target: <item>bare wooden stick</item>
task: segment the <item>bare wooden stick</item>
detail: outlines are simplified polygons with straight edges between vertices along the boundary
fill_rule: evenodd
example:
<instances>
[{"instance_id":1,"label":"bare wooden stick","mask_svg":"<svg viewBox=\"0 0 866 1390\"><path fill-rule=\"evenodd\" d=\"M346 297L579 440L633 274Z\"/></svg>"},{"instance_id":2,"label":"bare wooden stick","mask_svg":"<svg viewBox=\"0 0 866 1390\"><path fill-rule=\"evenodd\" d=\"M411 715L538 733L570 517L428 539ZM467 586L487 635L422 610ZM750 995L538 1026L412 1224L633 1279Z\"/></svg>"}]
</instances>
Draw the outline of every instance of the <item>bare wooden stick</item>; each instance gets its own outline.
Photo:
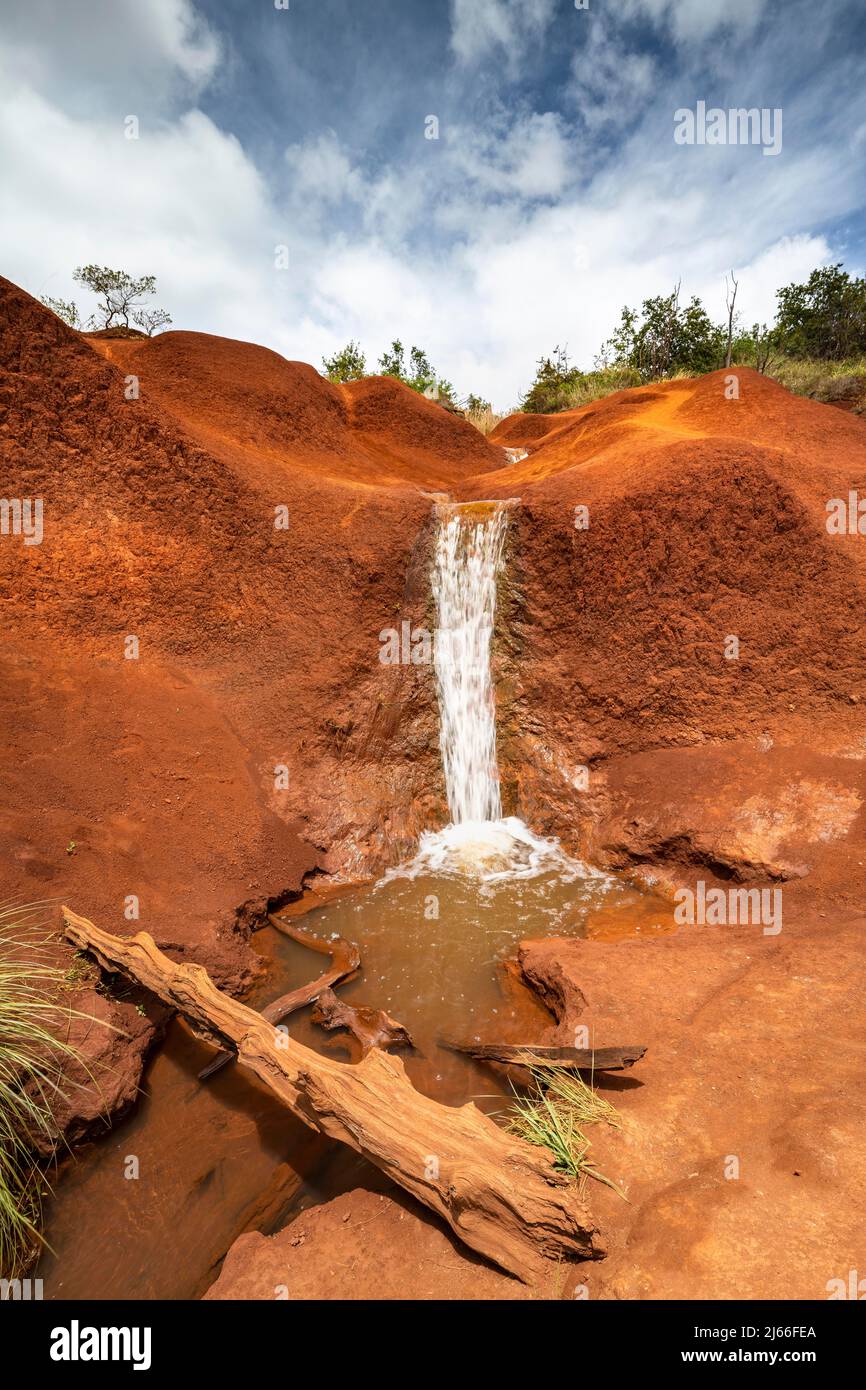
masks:
<instances>
[{"instance_id":1,"label":"bare wooden stick","mask_svg":"<svg viewBox=\"0 0 866 1390\"><path fill-rule=\"evenodd\" d=\"M358 946L341 937L325 939L272 913L268 913L268 920L278 931L312 950L331 956L331 967L313 981L279 997L259 1012L269 1023L278 1024L292 1013L318 999L321 994L335 984L352 976L360 967L361 959ZM234 1053L221 1050L198 1075L199 1081L205 1081L234 1060Z\"/></svg>"},{"instance_id":2,"label":"bare wooden stick","mask_svg":"<svg viewBox=\"0 0 866 1390\"><path fill-rule=\"evenodd\" d=\"M313 1008L311 1020L328 1030L347 1029L359 1046L361 1058L372 1049L404 1046L413 1047L413 1041L407 1029L391 1017L383 1010L366 1006L353 1006L339 999L332 989L325 989L320 995Z\"/></svg>"},{"instance_id":3,"label":"bare wooden stick","mask_svg":"<svg viewBox=\"0 0 866 1390\"><path fill-rule=\"evenodd\" d=\"M549 1274L552 1261L595 1258L605 1254L598 1230L576 1187L555 1170L550 1154L505 1132L472 1104L450 1109L414 1090L400 1059L375 1049L355 1066L316 1054L273 1027L261 1015L216 989L203 967L190 963L176 964L163 954L146 932L127 938L116 937L65 907L61 909L66 936L79 948L91 951L104 969L126 973L180 1011L200 1035L222 1047L235 1047L240 1065L250 1070L305 1124L361 1153L445 1221L460 1241L529 1284Z\"/></svg>"},{"instance_id":4,"label":"bare wooden stick","mask_svg":"<svg viewBox=\"0 0 866 1390\"><path fill-rule=\"evenodd\" d=\"M563 1046L552 1046L485 1044L439 1039L440 1045L449 1050L469 1055L476 1059L526 1067L541 1064L562 1066L575 1070L593 1072L628 1069L646 1053L646 1046L609 1047L594 1049L580 1049Z\"/></svg>"}]
</instances>

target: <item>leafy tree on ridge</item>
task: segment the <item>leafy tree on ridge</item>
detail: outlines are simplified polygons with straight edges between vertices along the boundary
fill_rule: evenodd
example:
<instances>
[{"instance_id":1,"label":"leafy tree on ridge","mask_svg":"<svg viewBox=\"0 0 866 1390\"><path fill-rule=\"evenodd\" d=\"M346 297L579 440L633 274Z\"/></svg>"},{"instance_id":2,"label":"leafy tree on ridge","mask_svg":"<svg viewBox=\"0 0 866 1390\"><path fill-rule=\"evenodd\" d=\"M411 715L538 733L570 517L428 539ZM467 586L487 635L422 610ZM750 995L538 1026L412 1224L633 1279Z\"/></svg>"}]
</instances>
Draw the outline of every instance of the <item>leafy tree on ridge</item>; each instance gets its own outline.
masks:
<instances>
[{"instance_id":1,"label":"leafy tree on ridge","mask_svg":"<svg viewBox=\"0 0 866 1390\"><path fill-rule=\"evenodd\" d=\"M156 292L156 277L151 275L136 278L124 271L92 265L76 268L72 278L99 297L97 312L89 319L89 326L99 329L106 329L117 326L130 327L130 318L149 334L171 322L170 316L163 310L146 310L142 307L145 300Z\"/></svg>"}]
</instances>

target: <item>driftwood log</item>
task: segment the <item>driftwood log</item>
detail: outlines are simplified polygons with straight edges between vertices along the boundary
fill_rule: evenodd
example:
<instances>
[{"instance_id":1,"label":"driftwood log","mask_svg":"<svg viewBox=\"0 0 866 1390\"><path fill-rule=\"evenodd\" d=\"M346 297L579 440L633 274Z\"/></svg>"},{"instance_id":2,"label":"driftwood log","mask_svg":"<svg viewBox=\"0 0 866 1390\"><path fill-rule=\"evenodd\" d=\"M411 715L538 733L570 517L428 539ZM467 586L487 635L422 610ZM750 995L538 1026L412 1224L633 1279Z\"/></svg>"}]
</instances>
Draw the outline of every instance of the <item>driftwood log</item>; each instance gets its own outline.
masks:
<instances>
[{"instance_id":1,"label":"driftwood log","mask_svg":"<svg viewBox=\"0 0 866 1390\"><path fill-rule=\"evenodd\" d=\"M275 1026L292 1013L316 1000L325 991L335 984L352 976L360 967L361 959L358 947L353 943L341 937L325 939L294 923L269 912L268 921L282 934L318 953L330 955L331 967L314 980L279 997L260 1011L262 1017ZM234 1060L234 1053L222 1050L199 1074L198 1079L204 1082Z\"/></svg>"},{"instance_id":2,"label":"driftwood log","mask_svg":"<svg viewBox=\"0 0 866 1390\"><path fill-rule=\"evenodd\" d=\"M383 1010L366 1006L353 1006L339 999L331 988L322 991L311 1013L311 1020L328 1030L347 1029L359 1046L362 1059L373 1048L386 1049L397 1046L415 1046L407 1029L391 1017Z\"/></svg>"},{"instance_id":3,"label":"driftwood log","mask_svg":"<svg viewBox=\"0 0 866 1390\"><path fill-rule=\"evenodd\" d=\"M469 1055L479 1060L526 1067L541 1065L553 1065L580 1071L594 1072L627 1069L642 1058L647 1050L645 1046L631 1046L582 1049L564 1046L550 1046L486 1044L439 1039L440 1046L452 1051Z\"/></svg>"},{"instance_id":4,"label":"driftwood log","mask_svg":"<svg viewBox=\"0 0 866 1390\"><path fill-rule=\"evenodd\" d=\"M90 951L105 970L124 972L181 1013L199 1035L221 1047L235 1048L239 1064L254 1073L303 1123L363 1155L445 1221L463 1243L528 1284L549 1277L558 1261L601 1257L605 1252L598 1231L575 1185L555 1170L550 1154L504 1131L471 1103L455 1109L442 1105L414 1090L400 1059L374 1049L357 1066L321 1056L279 1031L260 1014L218 990L201 965L171 962L144 931L128 938L116 937L65 907L61 909L66 937L81 949Z\"/></svg>"}]
</instances>

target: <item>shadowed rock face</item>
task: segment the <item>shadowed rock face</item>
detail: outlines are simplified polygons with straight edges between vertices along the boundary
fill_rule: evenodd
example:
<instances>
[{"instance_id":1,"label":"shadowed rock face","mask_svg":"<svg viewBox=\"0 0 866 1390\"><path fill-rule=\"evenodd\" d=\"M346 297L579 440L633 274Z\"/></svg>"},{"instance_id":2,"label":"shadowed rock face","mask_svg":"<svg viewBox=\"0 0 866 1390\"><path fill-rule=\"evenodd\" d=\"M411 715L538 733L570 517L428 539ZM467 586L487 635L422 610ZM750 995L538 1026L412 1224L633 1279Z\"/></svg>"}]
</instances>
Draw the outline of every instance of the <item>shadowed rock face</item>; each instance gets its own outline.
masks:
<instances>
[{"instance_id":1,"label":"shadowed rock face","mask_svg":"<svg viewBox=\"0 0 866 1390\"><path fill-rule=\"evenodd\" d=\"M271 1238L253 1232L239 1238L230 1250L219 1278L204 1297L211 1300L333 1299L338 1300L462 1300L505 1299L523 1300L539 1296L524 1285L459 1249L447 1230L398 1190L393 1194L358 1188L309 1211Z\"/></svg>"},{"instance_id":2,"label":"shadowed rock face","mask_svg":"<svg viewBox=\"0 0 866 1390\"><path fill-rule=\"evenodd\" d=\"M162 1035L167 1012L144 991L135 991L137 1003L112 999L94 987L82 987L63 997L62 1004L75 1012L68 1020L68 1042L76 1051L76 1060L65 1066L62 1087L49 1095L52 1124L51 1132L37 1131L33 1136L33 1147L44 1159L53 1156L61 1161L76 1143L105 1136L111 1124L128 1112L139 1100L142 1070L149 1050ZM90 969L94 977L98 976L95 966Z\"/></svg>"}]
</instances>

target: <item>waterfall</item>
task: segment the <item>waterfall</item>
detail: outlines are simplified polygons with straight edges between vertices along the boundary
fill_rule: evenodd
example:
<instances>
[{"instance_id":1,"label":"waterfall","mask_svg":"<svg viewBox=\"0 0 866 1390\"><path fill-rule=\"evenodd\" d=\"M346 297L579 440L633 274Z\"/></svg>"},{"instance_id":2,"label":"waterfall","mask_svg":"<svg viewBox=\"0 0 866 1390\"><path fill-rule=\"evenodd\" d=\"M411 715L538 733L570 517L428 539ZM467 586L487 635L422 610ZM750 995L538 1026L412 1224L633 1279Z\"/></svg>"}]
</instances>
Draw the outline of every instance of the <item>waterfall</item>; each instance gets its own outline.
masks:
<instances>
[{"instance_id":1,"label":"waterfall","mask_svg":"<svg viewBox=\"0 0 866 1390\"><path fill-rule=\"evenodd\" d=\"M440 744L451 823L441 830L423 830L416 856L386 872L383 883L397 876L461 875L481 879L487 884L548 874L569 880L600 875L563 853L556 839L536 836L517 816L502 817L496 743L496 716L490 659L496 604L497 578L500 571L509 510L519 499L502 502L440 503L432 569L432 590L438 614L433 653L440 721Z\"/></svg>"},{"instance_id":2,"label":"waterfall","mask_svg":"<svg viewBox=\"0 0 866 1390\"><path fill-rule=\"evenodd\" d=\"M500 503L479 517L478 507L442 507L435 547L432 586L437 612L434 659L440 715L440 743L451 823L498 821L502 817L496 751L495 707L490 664L490 648L495 614L497 581L507 524L507 511Z\"/></svg>"}]
</instances>

